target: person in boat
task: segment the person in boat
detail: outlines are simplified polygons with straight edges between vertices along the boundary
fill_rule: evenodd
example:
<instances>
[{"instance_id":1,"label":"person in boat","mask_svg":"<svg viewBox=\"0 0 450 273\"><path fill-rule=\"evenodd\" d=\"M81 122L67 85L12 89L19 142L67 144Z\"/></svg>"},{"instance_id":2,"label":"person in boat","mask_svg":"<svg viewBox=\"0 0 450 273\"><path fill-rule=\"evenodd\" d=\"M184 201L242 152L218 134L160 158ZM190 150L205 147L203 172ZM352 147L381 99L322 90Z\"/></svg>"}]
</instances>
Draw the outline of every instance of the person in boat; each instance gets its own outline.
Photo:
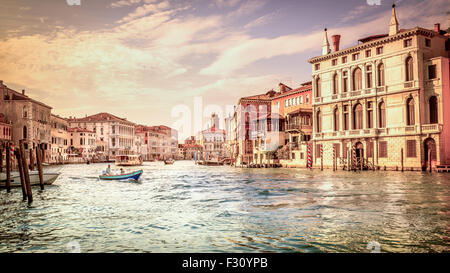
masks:
<instances>
[{"instance_id":1,"label":"person in boat","mask_svg":"<svg viewBox=\"0 0 450 273\"><path fill-rule=\"evenodd\" d=\"M125 172L123 168L121 168L120 171L121 175L125 174Z\"/></svg>"},{"instance_id":2,"label":"person in boat","mask_svg":"<svg viewBox=\"0 0 450 273\"><path fill-rule=\"evenodd\" d=\"M105 172L106 175L110 175L111 173L110 165L109 164Z\"/></svg>"}]
</instances>

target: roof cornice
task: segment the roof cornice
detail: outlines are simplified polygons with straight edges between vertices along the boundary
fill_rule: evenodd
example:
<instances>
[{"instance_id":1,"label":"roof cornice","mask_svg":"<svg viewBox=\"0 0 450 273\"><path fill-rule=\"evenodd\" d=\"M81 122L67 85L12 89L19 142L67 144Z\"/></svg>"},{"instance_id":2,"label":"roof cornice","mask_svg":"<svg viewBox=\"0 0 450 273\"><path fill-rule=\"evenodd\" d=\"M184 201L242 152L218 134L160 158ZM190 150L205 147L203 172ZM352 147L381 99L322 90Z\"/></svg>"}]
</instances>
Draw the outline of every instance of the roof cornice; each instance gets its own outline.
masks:
<instances>
[{"instance_id":1,"label":"roof cornice","mask_svg":"<svg viewBox=\"0 0 450 273\"><path fill-rule=\"evenodd\" d=\"M314 57L309 59L308 62L312 64L314 63L323 61L345 55L363 50L371 47L378 46L398 40L411 36L416 35L421 35L429 37L441 36L434 31L418 27L412 29L401 32L395 35L385 37L351 47L334 52L326 55Z\"/></svg>"}]
</instances>

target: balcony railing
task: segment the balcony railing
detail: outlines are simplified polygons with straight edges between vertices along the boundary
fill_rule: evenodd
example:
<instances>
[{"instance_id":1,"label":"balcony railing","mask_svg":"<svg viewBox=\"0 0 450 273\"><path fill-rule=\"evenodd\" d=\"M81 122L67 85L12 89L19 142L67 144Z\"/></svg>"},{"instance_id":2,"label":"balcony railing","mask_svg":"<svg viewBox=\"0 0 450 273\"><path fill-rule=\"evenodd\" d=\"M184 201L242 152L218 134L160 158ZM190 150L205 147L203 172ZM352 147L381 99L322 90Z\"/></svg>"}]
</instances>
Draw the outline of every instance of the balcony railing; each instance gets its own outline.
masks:
<instances>
[{"instance_id":1,"label":"balcony railing","mask_svg":"<svg viewBox=\"0 0 450 273\"><path fill-rule=\"evenodd\" d=\"M442 130L442 125L440 124L428 124L426 125L422 125L421 128L422 132L425 133L440 133Z\"/></svg>"}]
</instances>

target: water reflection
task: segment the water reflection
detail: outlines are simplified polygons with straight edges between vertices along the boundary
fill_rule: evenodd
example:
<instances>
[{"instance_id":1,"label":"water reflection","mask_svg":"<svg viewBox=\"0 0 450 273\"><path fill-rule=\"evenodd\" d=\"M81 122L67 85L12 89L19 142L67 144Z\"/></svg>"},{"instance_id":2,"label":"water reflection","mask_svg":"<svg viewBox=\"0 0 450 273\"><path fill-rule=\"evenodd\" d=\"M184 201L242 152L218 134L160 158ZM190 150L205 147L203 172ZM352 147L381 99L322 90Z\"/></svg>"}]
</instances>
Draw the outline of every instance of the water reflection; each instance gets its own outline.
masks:
<instances>
[{"instance_id":1,"label":"water reflection","mask_svg":"<svg viewBox=\"0 0 450 273\"><path fill-rule=\"evenodd\" d=\"M107 165L101 164L50 167L63 172L54 185L41 192L34 190L35 201L30 209L21 200L21 190L16 188L11 195L0 191L0 252L66 252L68 243L75 241L80 244L81 252L370 252L366 248L370 241L380 242L382 252L449 252L450 200L449 196L450 175L412 172L365 172L361 174L350 172L313 171L294 169L236 169L228 167L215 167L197 166L190 162L180 161L171 166L159 162L145 163L141 183L106 181L100 181L97 176Z\"/></svg>"}]
</instances>

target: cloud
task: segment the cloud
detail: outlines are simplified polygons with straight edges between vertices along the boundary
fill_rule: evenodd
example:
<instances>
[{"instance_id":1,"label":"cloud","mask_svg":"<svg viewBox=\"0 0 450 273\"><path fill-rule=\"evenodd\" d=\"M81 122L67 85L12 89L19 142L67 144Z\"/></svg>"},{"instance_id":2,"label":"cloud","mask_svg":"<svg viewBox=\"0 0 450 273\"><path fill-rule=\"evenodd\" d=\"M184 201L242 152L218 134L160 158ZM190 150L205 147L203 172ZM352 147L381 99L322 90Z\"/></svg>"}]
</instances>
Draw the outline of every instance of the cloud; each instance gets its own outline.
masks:
<instances>
[{"instance_id":1,"label":"cloud","mask_svg":"<svg viewBox=\"0 0 450 273\"><path fill-rule=\"evenodd\" d=\"M146 16L152 13L156 13L161 11L166 10L170 7L170 3L168 1L164 1L157 4L147 4L137 7L134 12L130 13L126 16L120 20L119 19L118 23L122 23L131 21L137 18Z\"/></svg>"},{"instance_id":2,"label":"cloud","mask_svg":"<svg viewBox=\"0 0 450 273\"><path fill-rule=\"evenodd\" d=\"M263 15L252 21L244 26L244 28L248 29L265 25L269 23L275 19L275 18L279 13L279 11L275 11L268 14Z\"/></svg>"},{"instance_id":3,"label":"cloud","mask_svg":"<svg viewBox=\"0 0 450 273\"><path fill-rule=\"evenodd\" d=\"M218 75L229 76L236 72L257 61L263 60L279 56L296 54L304 52L315 52L320 55L323 34L322 29L307 33L298 33L272 38L254 38L248 37L244 40L237 43L219 53L215 61L199 72L204 75ZM397 9L397 15L400 21L401 27L413 27L418 25L425 26L431 26L433 22L445 21L445 14L441 11L445 4L445 0L439 0L428 2L420 2L415 5L404 6ZM338 34L342 35L341 42L341 47L352 45L360 38L369 35L383 33L387 33L391 11L385 10L373 16L368 21L357 24L350 24L334 28L329 28L329 35ZM359 8L357 12L362 12Z\"/></svg>"}]
</instances>

